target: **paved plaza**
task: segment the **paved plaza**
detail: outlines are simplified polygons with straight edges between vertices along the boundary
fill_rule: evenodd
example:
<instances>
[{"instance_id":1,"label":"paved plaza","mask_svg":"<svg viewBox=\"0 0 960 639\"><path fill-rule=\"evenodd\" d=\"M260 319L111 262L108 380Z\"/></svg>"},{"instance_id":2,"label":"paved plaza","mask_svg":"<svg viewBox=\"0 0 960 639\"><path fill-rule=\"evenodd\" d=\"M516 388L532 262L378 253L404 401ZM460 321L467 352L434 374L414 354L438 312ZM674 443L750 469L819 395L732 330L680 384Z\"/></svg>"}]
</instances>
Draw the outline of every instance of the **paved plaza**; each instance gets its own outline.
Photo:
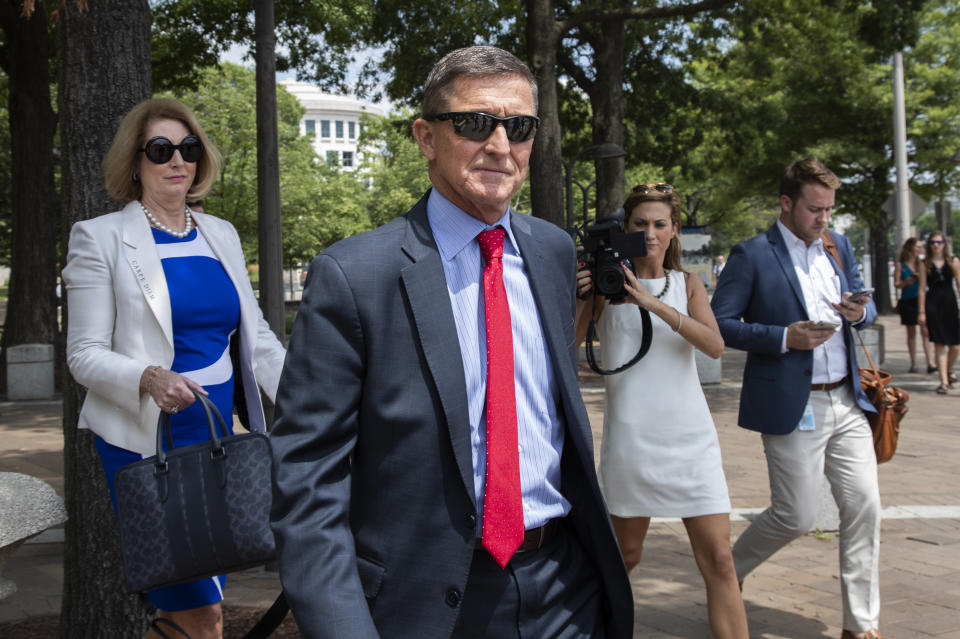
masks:
<instances>
[{"instance_id":1,"label":"paved plaza","mask_svg":"<svg viewBox=\"0 0 960 639\"><path fill-rule=\"evenodd\" d=\"M887 639L937 638L960 639L960 482L956 471L960 454L960 388L943 397L934 393L938 381L933 375L909 374L904 333L895 316L885 316L878 322L884 326L886 359L881 367L894 373L894 382L911 393L910 410L904 421L897 457L880 467L880 484L884 510L881 553L881 629ZM795 541L748 577L743 587L752 637L771 639L840 638L841 610L836 532L817 532ZM656 521L651 525L642 564L631 574L637 609L636 637L655 639L709 637L705 593L681 521ZM734 512L733 539L747 526L749 517L767 505L769 496L765 463L758 435L735 426L744 354L729 350L723 355L723 382L704 387L718 429ZM63 495L60 401L0 402L0 471L23 472L46 480ZM0 603L0 624L57 614L60 608L62 532L54 529L20 548L3 569L3 575L17 582L20 591ZM229 577L226 593L228 606L267 607L280 588L276 574L254 569ZM583 376L584 393L599 451L603 401L602 387L594 377Z\"/></svg>"}]
</instances>

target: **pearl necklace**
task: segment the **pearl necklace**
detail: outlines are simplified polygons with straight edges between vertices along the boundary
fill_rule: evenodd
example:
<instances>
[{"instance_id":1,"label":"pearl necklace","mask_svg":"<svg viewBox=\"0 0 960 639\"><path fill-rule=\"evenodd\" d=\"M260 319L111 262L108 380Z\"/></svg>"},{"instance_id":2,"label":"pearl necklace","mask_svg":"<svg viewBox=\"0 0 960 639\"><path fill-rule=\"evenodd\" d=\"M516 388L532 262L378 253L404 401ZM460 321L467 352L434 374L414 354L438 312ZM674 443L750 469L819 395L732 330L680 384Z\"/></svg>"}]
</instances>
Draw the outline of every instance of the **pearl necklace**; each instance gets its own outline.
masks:
<instances>
[{"instance_id":1,"label":"pearl necklace","mask_svg":"<svg viewBox=\"0 0 960 639\"><path fill-rule=\"evenodd\" d=\"M138 202L142 210L152 225L160 230L180 239L185 238L190 232L192 228L192 216L189 207L185 207L185 226L182 232L176 231L159 222L149 210L144 206L142 202Z\"/></svg>"},{"instance_id":2,"label":"pearl necklace","mask_svg":"<svg viewBox=\"0 0 960 639\"><path fill-rule=\"evenodd\" d=\"M654 296L658 299L662 299L664 295L669 291L670 285L669 271L665 271L665 283L663 288L659 294Z\"/></svg>"}]
</instances>

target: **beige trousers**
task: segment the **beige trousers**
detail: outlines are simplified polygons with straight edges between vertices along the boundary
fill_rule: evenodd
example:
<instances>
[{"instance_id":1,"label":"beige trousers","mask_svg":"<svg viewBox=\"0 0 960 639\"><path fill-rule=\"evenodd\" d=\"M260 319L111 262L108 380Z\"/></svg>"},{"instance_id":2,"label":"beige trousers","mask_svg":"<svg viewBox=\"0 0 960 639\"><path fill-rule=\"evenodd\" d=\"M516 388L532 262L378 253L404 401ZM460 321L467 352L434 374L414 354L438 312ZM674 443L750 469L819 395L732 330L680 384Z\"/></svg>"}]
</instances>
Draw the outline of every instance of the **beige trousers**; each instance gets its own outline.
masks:
<instances>
[{"instance_id":1,"label":"beige trousers","mask_svg":"<svg viewBox=\"0 0 960 639\"><path fill-rule=\"evenodd\" d=\"M822 477L826 476L840 511L839 549L844 629L860 632L879 627L879 580L878 571L881 513L876 461L870 427L847 384L833 391L811 391L809 403L813 411L815 428L807 431L796 430L786 435L762 435L768 468L772 505L758 516L737 540L732 551L739 580L792 540L807 533L812 527L818 510Z\"/></svg>"}]
</instances>

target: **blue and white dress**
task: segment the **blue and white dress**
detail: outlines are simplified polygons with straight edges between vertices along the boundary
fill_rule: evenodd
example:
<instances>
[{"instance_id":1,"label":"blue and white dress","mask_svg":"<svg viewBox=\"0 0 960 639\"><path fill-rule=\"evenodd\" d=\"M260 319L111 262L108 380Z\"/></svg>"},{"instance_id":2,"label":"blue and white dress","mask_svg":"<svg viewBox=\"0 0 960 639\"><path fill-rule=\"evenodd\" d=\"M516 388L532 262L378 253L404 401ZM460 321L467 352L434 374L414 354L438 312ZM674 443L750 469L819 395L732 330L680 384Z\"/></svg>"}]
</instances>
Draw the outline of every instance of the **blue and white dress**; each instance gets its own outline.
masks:
<instances>
[{"instance_id":1,"label":"blue and white dress","mask_svg":"<svg viewBox=\"0 0 960 639\"><path fill-rule=\"evenodd\" d=\"M165 276L170 298L175 354L171 369L203 386L231 429L234 398L233 368L230 353L230 337L238 328L240 317L239 297L232 282L202 234L195 227L185 238L177 238L153 227L152 232ZM204 606L221 601L225 576L218 576L154 590L147 593L151 601L158 609L171 612ZM208 440L209 436L205 415L198 402L171 416L171 430L175 447L182 447ZM98 436L96 442L114 503L114 476L118 468L142 459L140 454L111 445Z\"/></svg>"}]
</instances>

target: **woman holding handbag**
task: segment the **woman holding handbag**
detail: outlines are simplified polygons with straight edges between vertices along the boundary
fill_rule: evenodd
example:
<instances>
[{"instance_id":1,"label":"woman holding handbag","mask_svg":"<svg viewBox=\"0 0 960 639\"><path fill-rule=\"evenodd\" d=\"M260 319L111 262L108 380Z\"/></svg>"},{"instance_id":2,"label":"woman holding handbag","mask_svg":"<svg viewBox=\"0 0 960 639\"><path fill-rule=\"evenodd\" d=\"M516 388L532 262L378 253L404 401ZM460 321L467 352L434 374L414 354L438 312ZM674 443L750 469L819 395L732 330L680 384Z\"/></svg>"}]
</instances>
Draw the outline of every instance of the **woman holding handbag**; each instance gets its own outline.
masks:
<instances>
[{"instance_id":1,"label":"woman holding handbag","mask_svg":"<svg viewBox=\"0 0 960 639\"><path fill-rule=\"evenodd\" d=\"M954 290L960 293L960 270L956 259L950 252L942 232L934 231L927 237L925 267L920 269L919 290L919 323L933 344L941 383L936 392L944 395L955 386L957 378L953 371L960 349L960 314Z\"/></svg>"},{"instance_id":2,"label":"woman holding handbag","mask_svg":"<svg viewBox=\"0 0 960 639\"><path fill-rule=\"evenodd\" d=\"M605 377L604 429L600 455L599 480L628 572L640 563L645 538L652 516L681 517L687 531L694 555L706 586L709 621L712 635L720 639L746 639L749 632L730 547L730 505L716 429L699 381L693 349L719 359L725 347L702 280L680 269L680 198L671 185L660 183L635 186L624 204L624 232L646 232L646 256L633 258L632 269L624 267L626 299L622 304L609 304L596 293L591 301L578 302L576 330L581 342L591 317L597 322L605 369L616 369L632 359L642 343L642 320L638 307L649 312L652 324L652 342L646 355L628 369ZM578 292L582 298L593 286L590 270L583 267L578 274Z\"/></svg>"},{"instance_id":3,"label":"woman holding handbag","mask_svg":"<svg viewBox=\"0 0 960 639\"><path fill-rule=\"evenodd\" d=\"M154 454L159 411L169 413L174 448L209 439L206 417L193 392L208 396L223 415L232 415L236 390L238 412L248 417L251 430L265 430L259 387L271 398L275 396L285 351L262 317L248 278L239 238L231 223L191 209L186 204L204 198L218 174L222 160L189 108L175 99L149 99L135 106L122 120L103 164L107 193L126 204L122 210L77 223L71 228L67 264L63 272L70 312L67 341L67 361L73 377L88 390L79 418L79 427L93 430L112 498L116 469ZM222 636L223 575L153 590L146 593L164 620L173 622L192 638Z\"/></svg>"}]
</instances>

